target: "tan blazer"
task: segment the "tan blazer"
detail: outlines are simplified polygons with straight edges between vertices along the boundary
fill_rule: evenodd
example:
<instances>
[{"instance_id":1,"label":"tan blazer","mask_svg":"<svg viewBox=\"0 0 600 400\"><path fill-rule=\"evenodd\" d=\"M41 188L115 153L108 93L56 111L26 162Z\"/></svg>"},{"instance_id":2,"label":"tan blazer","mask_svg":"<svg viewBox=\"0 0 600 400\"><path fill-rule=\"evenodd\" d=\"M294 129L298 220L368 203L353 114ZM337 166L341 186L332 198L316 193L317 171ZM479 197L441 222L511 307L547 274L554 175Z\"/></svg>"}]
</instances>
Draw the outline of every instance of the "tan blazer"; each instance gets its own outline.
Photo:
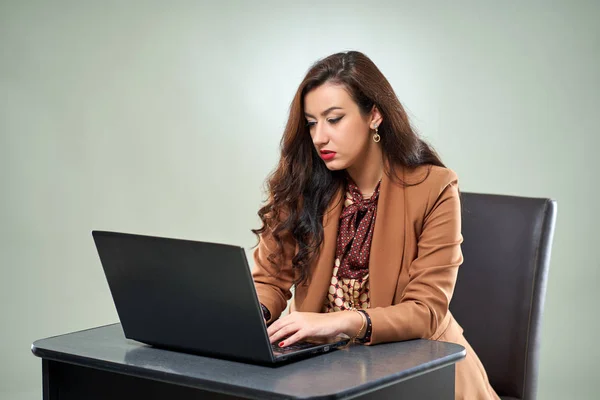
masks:
<instances>
[{"instance_id":1,"label":"tan blazer","mask_svg":"<svg viewBox=\"0 0 600 400\"><path fill-rule=\"evenodd\" d=\"M420 183L414 186L403 186L385 173L382 179L369 262L370 308L368 312L372 321L372 336L370 344L422 338L458 343L467 348L467 357L456 364L456 399L498 399L489 384L484 368L463 335L463 331L448 309L455 285L459 266L463 260L460 246L462 242L460 207L457 175L449 169L433 166L422 166L413 170L399 169L399 175L408 183ZM321 312L333 271L339 220L343 203L341 190L333 200L324 217L324 239L318 259L311 266L309 283L296 287L291 309L303 312ZM287 305L295 275L291 267L291 257L295 254L296 246L291 236L284 238L285 255L279 272L274 270L267 258L275 246L271 237L264 233L254 254L255 265L252 272L260 301L270 310L273 320L278 318Z\"/></svg>"}]
</instances>

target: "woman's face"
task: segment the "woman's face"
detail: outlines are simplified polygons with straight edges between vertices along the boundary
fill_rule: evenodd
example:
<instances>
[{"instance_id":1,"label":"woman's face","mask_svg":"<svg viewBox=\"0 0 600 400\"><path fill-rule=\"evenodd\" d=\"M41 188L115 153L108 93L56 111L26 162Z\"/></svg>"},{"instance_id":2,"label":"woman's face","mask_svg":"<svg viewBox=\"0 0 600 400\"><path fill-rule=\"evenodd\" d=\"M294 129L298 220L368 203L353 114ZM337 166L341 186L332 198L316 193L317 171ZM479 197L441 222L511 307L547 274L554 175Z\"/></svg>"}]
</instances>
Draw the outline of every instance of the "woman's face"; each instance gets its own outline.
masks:
<instances>
[{"instance_id":1,"label":"woman's face","mask_svg":"<svg viewBox=\"0 0 600 400\"><path fill-rule=\"evenodd\" d=\"M372 128L381 123L381 116L376 107L366 116L361 114L358 106L343 86L338 84L326 83L306 93L304 100L304 106L305 116L314 146L329 170L340 170L349 168L358 162L364 161L367 156L370 147L378 145L372 140Z\"/></svg>"}]
</instances>

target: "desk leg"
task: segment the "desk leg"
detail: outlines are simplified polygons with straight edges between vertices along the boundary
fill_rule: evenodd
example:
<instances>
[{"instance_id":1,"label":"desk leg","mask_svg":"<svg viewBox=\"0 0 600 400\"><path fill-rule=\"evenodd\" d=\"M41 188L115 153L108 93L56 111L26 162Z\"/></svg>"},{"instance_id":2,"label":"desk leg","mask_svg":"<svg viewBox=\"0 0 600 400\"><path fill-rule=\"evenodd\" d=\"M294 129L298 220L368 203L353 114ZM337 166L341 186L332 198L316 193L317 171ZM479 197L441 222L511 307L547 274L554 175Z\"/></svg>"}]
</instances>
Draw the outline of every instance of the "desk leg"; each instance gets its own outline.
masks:
<instances>
[{"instance_id":1,"label":"desk leg","mask_svg":"<svg viewBox=\"0 0 600 400\"><path fill-rule=\"evenodd\" d=\"M159 399L179 400L202 399L229 400L239 398L217 393L213 393L198 389L182 386L111 372L54 361L42 359L43 379L43 400L73 400L77 399L96 400L106 399L117 400L142 399L146 400Z\"/></svg>"},{"instance_id":2,"label":"desk leg","mask_svg":"<svg viewBox=\"0 0 600 400\"><path fill-rule=\"evenodd\" d=\"M54 381L51 377L54 374L50 371L54 369L54 362L42 358L42 375L43 383L42 388L43 400L54 400L58 399L58 395Z\"/></svg>"},{"instance_id":3,"label":"desk leg","mask_svg":"<svg viewBox=\"0 0 600 400\"><path fill-rule=\"evenodd\" d=\"M368 400L387 400L408 399L431 400L453 400L455 397L455 365L453 364L437 370L379 389L353 399Z\"/></svg>"}]
</instances>

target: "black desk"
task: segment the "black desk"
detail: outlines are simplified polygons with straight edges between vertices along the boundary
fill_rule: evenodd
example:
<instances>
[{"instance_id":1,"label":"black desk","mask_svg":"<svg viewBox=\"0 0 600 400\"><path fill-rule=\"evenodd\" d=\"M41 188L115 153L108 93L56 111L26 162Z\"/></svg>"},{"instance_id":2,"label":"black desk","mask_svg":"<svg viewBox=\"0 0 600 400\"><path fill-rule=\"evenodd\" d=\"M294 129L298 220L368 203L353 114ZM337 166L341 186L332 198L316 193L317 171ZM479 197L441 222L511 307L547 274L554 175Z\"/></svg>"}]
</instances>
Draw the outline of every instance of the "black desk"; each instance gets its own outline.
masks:
<instances>
[{"instance_id":1,"label":"black desk","mask_svg":"<svg viewBox=\"0 0 600 400\"><path fill-rule=\"evenodd\" d=\"M36 341L32 346L33 353L43 359L43 400L62 399L197 399L201 398L220 399L242 398L263 399L305 398L316 399L352 398L369 399L403 398L412 399L454 399L454 363L465 357L465 349L459 345L434 341L420 340L370 346L353 346L279 367L266 367L192 355L153 348L125 338L120 323Z\"/></svg>"}]
</instances>

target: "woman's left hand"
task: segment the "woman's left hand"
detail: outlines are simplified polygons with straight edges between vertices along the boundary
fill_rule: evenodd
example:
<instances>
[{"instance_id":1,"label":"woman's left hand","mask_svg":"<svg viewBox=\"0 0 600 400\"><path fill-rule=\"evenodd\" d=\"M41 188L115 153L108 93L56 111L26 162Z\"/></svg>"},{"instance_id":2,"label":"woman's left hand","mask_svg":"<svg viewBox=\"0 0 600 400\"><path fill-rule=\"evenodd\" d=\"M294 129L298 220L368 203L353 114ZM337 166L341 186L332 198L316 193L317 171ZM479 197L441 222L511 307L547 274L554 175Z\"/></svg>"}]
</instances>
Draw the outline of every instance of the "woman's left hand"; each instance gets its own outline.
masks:
<instances>
[{"instance_id":1,"label":"woman's left hand","mask_svg":"<svg viewBox=\"0 0 600 400\"><path fill-rule=\"evenodd\" d=\"M267 330L271 343L274 343L289 336L289 338L279 343L280 347L288 346L308 337L323 337L330 338L349 331L356 331L360 328L361 318L357 313L349 311L340 311L342 312L326 313L293 312L275 321Z\"/></svg>"}]
</instances>

